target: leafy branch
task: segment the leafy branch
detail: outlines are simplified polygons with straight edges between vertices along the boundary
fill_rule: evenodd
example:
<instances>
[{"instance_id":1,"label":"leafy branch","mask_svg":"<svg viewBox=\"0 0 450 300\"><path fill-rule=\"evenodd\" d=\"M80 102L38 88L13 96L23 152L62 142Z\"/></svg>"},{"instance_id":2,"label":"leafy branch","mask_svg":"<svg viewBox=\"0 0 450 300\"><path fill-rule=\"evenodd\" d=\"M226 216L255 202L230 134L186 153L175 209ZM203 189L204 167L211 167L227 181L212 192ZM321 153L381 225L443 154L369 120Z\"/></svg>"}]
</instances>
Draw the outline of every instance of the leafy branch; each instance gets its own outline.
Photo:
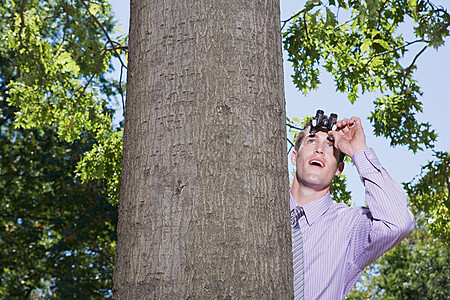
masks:
<instances>
[{"instance_id":1,"label":"leafy branch","mask_svg":"<svg viewBox=\"0 0 450 300\"><path fill-rule=\"evenodd\" d=\"M119 93L121 96L123 111L124 114L125 110L125 106L124 95L122 85L123 69L127 69L127 65L123 61L120 54L116 50L122 50L127 51L129 46L116 46L117 43L112 40L108 32L101 22L99 21L97 17L90 12L89 7L84 0L79 0L89 13L90 16L98 26L103 32L107 40L111 47L106 49L106 44L104 51L112 51L116 56L119 60L121 64L121 69L119 81ZM100 61L100 66L103 59L106 52L103 52L102 57ZM93 77L91 77L88 83L89 84ZM87 86L83 89L83 93L87 87ZM97 68L96 73L100 70Z\"/></svg>"},{"instance_id":2,"label":"leafy branch","mask_svg":"<svg viewBox=\"0 0 450 300\"><path fill-rule=\"evenodd\" d=\"M76 92L82 88L82 90L79 95L77 99L73 104L73 106L74 110L77 106L79 101L83 96L86 90L95 76L98 74L102 65L102 63L107 52L104 48L102 52L102 53L97 63L96 69L87 81L85 85L84 86L79 88L76 90L74 91Z\"/></svg>"},{"instance_id":3,"label":"leafy branch","mask_svg":"<svg viewBox=\"0 0 450 300\"><path fill-rule=\"evenodd\" d=\"M18 50L22 49L26 50L31 59L35 61L37 64L38 68L38 72L39 72L41 76L39 76L39 84L41 85L43 84L44 72L45 69L42 63L39 59L37 59L33 53L25 43L23 42L22 37L22 32L26 26L25 21L25 9L27 2L26 0L22 0L21 5L19 12L20 18L21 19L19 31L18 33L19 45Z\"/></svg>"},{"instance_id":4,"label":"leafy branch","mask_svg":"<svg viewBox=\"0 0 450 300\"><path fill-rule=\"evenodd\" d=\"M111 39L107 30L106 29L98 19L97 17L90 12L89 7L84 0L79 0L88 12L90 16L98 26L103 32L108 42L111 46L110 50L114 52L121 63L126 69L126 65L122 60L120 55L117 51L117 49L127 49L129 48L125 46L121 47L115 47L113 40Z\"/></svg>"}]
</instances>

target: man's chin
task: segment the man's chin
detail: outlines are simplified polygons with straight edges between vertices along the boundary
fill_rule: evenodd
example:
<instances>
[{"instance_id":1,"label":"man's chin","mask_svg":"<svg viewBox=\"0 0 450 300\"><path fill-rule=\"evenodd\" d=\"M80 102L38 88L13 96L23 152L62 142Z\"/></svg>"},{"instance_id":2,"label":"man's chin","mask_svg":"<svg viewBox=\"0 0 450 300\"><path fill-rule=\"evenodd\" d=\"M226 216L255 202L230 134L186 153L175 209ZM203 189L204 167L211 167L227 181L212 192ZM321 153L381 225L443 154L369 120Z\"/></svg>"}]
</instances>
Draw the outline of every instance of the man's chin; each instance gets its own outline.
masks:
<instances>
[{"instance_id":1,"label":"man's chin","mask_svg":"<svg viewBox=\"0 0 450 300\"><path fill-rule=\"evenodd\" d=\"M326 189L330 187L330 181L324 181L323 178L322 178L315 176L309 176L309 177L301 179L299 181L301 184L314 190L320 191Z\"/></svg>"}]
</instances>

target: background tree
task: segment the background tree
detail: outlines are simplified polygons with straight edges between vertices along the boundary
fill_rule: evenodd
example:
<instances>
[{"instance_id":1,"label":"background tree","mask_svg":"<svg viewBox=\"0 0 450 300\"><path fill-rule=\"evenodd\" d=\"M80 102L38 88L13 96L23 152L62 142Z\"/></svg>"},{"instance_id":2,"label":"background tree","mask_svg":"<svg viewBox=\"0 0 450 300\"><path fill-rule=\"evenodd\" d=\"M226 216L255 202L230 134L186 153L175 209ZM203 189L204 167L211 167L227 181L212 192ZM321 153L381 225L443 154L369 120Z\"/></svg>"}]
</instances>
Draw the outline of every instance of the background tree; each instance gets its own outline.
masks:
<instances>
[{"instance_id":1,"label":"background tree","mask_svg":"<svg viewBox=\"0 0 450 300\"><path fill-rule=\"evenodd\" d=\"M111 14L107 5L102 8L102 28L92 23L88 13L73 2L59 1L8 1L0 5L0 26L4 35L0 42L0 263L0 299L25 299L44 298L48 299L103 298L111 296L113 264L116 238L117 206L110 203L107 189L103 179L82 183L75 175L76 167L82 156L96 144L96 137L91 128L83 128L75 139L70 127L66 127L70 143L61 139L65 133L58 129L72 122L86 123L87 119L78 119L76 105L87 105L82 96L74 97L74 104L64 103L64 97L70 97L70 92L86 95L82 90L89 82L95 85L105 98L113 96L117 89L117 83L105 78L106 67L98 71L99 64L106 66L110 63L94 59L102 44L102 30L112 31ZM39 115L30 115L30 130L17 126L30 110ZM68 118L69 114L58 116L57 107L69 107L74 114ZM101 106L97 113L113 113ZM63 125L65 117L69 123ZM21 110L11 102L21 106Z\"/></svg>"},{"instance_id":2,"label":"background tree","mask_svg":"<svg viewBox=\"0 0 450 300\"><path fill-rule=\"evenodd\" d=\"M81 154L92 147L93 139L88 137L81 141L69 144L59 141L53 130L15 130L5 123L11 121L12 115L4 112L13 109L2 107L5 119L1 123L2 132L0 142L2 153L0 161L0 192L1 202L0 225L0 257L1 273L0 298L5 299L24 299L28 297L61 298L93 298L109 296L111 290L115 240L115 228L117 220L117 208L109 203L104 185L99 181L82 184L74 175L75 168Z\"/></svg>"}]
</instances>

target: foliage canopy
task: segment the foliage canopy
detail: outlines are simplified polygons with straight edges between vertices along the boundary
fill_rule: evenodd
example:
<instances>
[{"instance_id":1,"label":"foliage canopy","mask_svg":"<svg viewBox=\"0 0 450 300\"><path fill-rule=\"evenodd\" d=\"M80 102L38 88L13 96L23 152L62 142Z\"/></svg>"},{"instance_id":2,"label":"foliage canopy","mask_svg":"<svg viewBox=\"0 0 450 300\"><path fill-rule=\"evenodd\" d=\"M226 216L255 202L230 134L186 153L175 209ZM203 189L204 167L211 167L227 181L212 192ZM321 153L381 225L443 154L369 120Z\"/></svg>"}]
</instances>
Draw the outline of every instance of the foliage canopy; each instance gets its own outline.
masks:
<instances>
[{"instance_id":1,"label":"foliage canopy","mask_svg":"<svg viewBox=\"0 0 450 300\"><path fill-rule=\"evenodd\" d=\"M81 181L75 174L78 163L85 153L95 148L98 138L112 128L110 117L112 111L105 107L107 99L117 93L117 82L107 79L105 75L109 67L110 52L103 50L103 59L96 59L104 44L101 38L104 30L111 31L113 27L112 16L108 5L104 2L102 13L102 27L94 25L85 9L78 7L78 1L28 1L4 1L0 6L2 37L0 45L0 146L2 150L0 157L0 260L1 267L0 298L10 299L41 298L69 299L76 298L105 298L111 295L113 263L116 237L117 206L110 203L105 180ZM88 83L95 85L95 89L88 88Z\"/></svg>"}]
</instances>

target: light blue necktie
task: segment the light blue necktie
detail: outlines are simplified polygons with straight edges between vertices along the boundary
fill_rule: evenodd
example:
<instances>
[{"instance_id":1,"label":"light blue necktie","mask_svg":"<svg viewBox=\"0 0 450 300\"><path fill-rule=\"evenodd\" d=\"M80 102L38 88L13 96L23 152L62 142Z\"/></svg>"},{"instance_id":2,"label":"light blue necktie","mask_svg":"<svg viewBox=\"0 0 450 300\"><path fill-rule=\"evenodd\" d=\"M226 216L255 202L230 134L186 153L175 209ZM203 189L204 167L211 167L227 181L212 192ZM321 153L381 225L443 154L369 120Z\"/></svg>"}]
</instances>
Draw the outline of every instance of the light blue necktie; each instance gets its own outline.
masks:
<instances>
[{"instance_id":1,"label":"light blue necktie","mask_svg":"<svg viewBox=\"0 0 450 300\"><path fill-rule=\"evenodd\" d=\"M304 299L304 277L303 248L303 241L301 229L299 225L299 220L305 213L302 207L296 206L291 212L292 238L293 263L294 275L294 299L299 300Z\"/></svg>"}]
</instances>

